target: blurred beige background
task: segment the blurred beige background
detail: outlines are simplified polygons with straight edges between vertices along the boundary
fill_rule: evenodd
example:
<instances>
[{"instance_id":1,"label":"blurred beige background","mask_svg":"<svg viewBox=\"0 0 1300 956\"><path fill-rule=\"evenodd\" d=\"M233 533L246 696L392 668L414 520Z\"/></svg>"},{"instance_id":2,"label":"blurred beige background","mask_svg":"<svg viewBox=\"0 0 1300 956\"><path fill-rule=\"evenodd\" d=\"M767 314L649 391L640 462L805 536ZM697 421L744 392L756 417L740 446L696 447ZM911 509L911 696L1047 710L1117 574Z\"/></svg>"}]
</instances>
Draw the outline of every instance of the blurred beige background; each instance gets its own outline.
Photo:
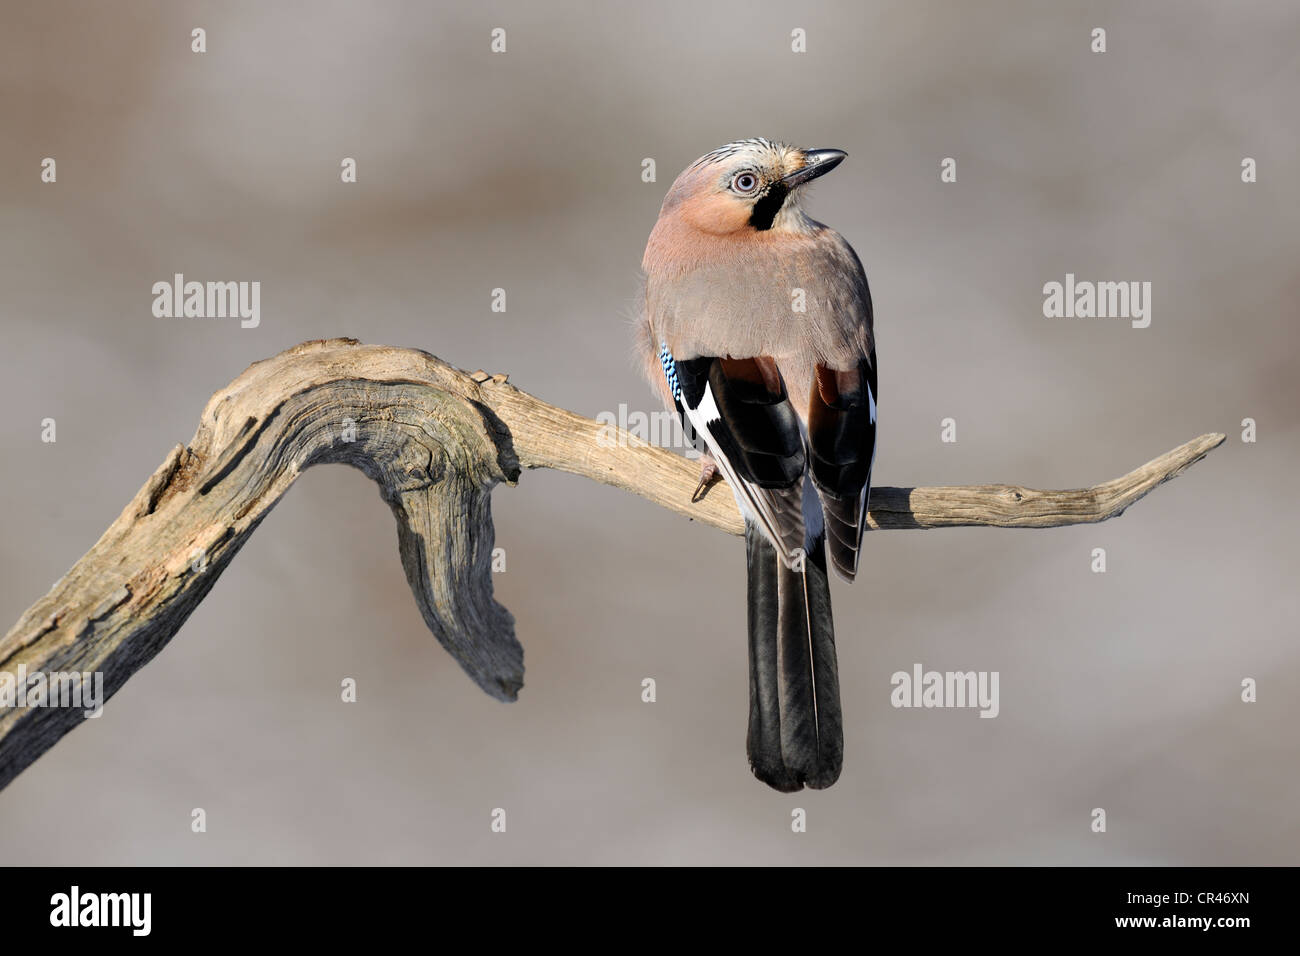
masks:
<instances>
[{"instance_id":1,"label":"blurred beige background","mask_svg":"<svg viewBox=\"0 0 1300 956\"><path fill-rule=\"evenodd\" d=\"M828 792L776 795L751 778L744 755L747 696L742 545L627 495L565 475L532 472L493 500L508 570L495 581L526 649L527 683L516 705L483 696L424 629L398 566L392 517L364 476L337 466L310 471L266 522L171 645L106 706L0 794L3 864L496 863L1279 864L1300 862L1300 649L1297 645L1297 351L1300 13L1294 3L480 3L5 3L0 21L0 366L1 617L9 625L93 543L176 442L190 438L207 397L254 361L305 339L338 335L426 349L464 368L508 372L519 386L578 412L657 407L631 364L628 327L644 240L675 173L712 146L754 134L849 151L849 161L817 186L808 208L851 240L865 262L876 302L881 398L878 484L1008 481L1054 488L1107 480L1204 431L1227 431L1227 445L1112 523L1046 531L970 529L870 534L859 584L834 588L847 736L844 777ZM889 676L912 667L1001 671L1001 715L892 709ZM1041 286L1065 276L1153 282L1153 323L1043 318ZM173 276L262 282L262 321L154 319L150 285ZM338 182L342 157L358 159L359 183ZM1108 833L1089 832L1091 808L1108 809ZM1108 29L1108 53L1089 52L1092 27ZM1242 156L1258 160L1259 183L1240 182ZM940 419L957 418L958 443L940 443ZM1259 680L1259 702L1239 702L1242 678ZM958 183L939 183L939 161L957 159ZM1092 548L1107 548L1109 573L1090 573ZM57 158L58 184L38 180L43 157ZM492 808L508 809L508 833L489 832ZM789 832L793 807L808 809L808 833ZM358 679L359 703L339 702L345 676ZM208 53L190 53L192 27L207 29ZM190 833L191 808L207 810L208 833ZM508 313L489 311L492 288L508 290ZM57 419L58 443L40 443L42 418ZM495 26L507 29L507 54L488 52ZM1259 443L1240 442L1245 416L1258 420ZM645 676L658 680L658 703L639 701ZM789 52L793 28L807 30L807 54ZM640 181L642 158L656 158L658 183Z\"/></svg>"}]
</instances>

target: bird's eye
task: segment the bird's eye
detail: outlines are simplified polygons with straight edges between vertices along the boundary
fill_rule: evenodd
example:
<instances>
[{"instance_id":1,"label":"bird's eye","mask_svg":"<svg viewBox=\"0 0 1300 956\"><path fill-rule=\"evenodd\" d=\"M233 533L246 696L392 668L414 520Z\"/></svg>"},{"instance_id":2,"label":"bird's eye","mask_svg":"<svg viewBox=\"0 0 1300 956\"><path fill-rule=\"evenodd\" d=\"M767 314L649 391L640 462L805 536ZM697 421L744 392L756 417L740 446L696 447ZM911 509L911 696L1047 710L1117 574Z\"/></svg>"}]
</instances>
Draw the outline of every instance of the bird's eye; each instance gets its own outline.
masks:
<instances>
[{"instance_id":1,"label":"bird's eye","mask_svg":"<svg viewBox=\"0 0 1300 956\"><path fill-rule=\"evenodd\" d=\"M751 193L758 187L758 181L756 176L750 172L741 172L734 177L731 184L733 189L740 193Z\"/></svg>"}]
</instances>

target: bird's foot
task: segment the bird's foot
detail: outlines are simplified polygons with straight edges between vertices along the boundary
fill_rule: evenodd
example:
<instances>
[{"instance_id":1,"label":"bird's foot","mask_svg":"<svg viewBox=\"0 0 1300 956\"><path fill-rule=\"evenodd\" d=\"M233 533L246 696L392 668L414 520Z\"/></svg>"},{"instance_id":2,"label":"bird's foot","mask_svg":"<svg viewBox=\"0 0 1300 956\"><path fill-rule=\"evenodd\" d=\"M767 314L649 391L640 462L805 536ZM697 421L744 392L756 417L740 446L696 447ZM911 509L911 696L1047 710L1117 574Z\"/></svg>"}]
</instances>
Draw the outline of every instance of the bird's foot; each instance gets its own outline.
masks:
<instances>
[{"instance_id":1,"label":"bird's foot","mask_svg":"<svg viewBox=\"0 0 1300 956\"><path fill-rule=\"evenodd\" d=\"M701 471L699 481L691 497L691 502L694 503L700 500L711 483L717 479L719 474L716 463L712 456L706 453L701 455Z\"/></svg>"}]
</instances>

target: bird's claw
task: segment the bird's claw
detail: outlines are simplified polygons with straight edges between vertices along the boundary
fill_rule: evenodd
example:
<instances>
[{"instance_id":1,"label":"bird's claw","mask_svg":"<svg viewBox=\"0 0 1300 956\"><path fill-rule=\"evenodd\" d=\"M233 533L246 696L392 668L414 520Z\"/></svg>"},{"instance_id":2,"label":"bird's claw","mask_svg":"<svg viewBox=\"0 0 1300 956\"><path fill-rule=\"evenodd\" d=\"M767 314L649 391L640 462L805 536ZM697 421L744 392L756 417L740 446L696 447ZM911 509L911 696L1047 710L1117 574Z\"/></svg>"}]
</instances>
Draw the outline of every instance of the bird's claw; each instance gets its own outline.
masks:
<instances>
[{"instance_id":1,"label":"bird's claw","mask_svg":"<svg viewBox=\"0 0 1300 956\"><path fill-rule=\"evenodd\" d=\"M703 496L708 487L718 476L718 470L714 459L706 454L701 457L701 471L699 481L690 499L692 503L698 502Z\"/></svg>"}]
</instances>

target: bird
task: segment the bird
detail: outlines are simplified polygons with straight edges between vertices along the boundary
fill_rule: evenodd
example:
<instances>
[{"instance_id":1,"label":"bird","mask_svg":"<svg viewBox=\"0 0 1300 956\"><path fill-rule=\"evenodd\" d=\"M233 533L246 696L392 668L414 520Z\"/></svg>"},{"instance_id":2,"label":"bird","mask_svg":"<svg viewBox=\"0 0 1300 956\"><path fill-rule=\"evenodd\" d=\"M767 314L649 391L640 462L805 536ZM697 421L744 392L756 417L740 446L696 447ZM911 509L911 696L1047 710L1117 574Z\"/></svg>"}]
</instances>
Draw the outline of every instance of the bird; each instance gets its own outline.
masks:
<instances>
[{"instance_id":1,"label":"bird","mask_svg":"<svg viewBox=\"0 0 1300 956\"><path fill-rule=\"evenodd\" d=\"M840 234L804 213L805 186L839 166L847 154L840 149L802 148L763 138L740 139L706 153L682 172L667 191L642 260L643 294L635 338L637 361L669 411L675 412L702 454L698 497L719 477L727 480L743 516L746 542L749 679L748 759L754 776L776 790L825 789L839 779L843 758L843 726L827 564L850 583L857 575L875 455L877 379L871 295L858 254Z\"/></svg>"}]
</instances>

